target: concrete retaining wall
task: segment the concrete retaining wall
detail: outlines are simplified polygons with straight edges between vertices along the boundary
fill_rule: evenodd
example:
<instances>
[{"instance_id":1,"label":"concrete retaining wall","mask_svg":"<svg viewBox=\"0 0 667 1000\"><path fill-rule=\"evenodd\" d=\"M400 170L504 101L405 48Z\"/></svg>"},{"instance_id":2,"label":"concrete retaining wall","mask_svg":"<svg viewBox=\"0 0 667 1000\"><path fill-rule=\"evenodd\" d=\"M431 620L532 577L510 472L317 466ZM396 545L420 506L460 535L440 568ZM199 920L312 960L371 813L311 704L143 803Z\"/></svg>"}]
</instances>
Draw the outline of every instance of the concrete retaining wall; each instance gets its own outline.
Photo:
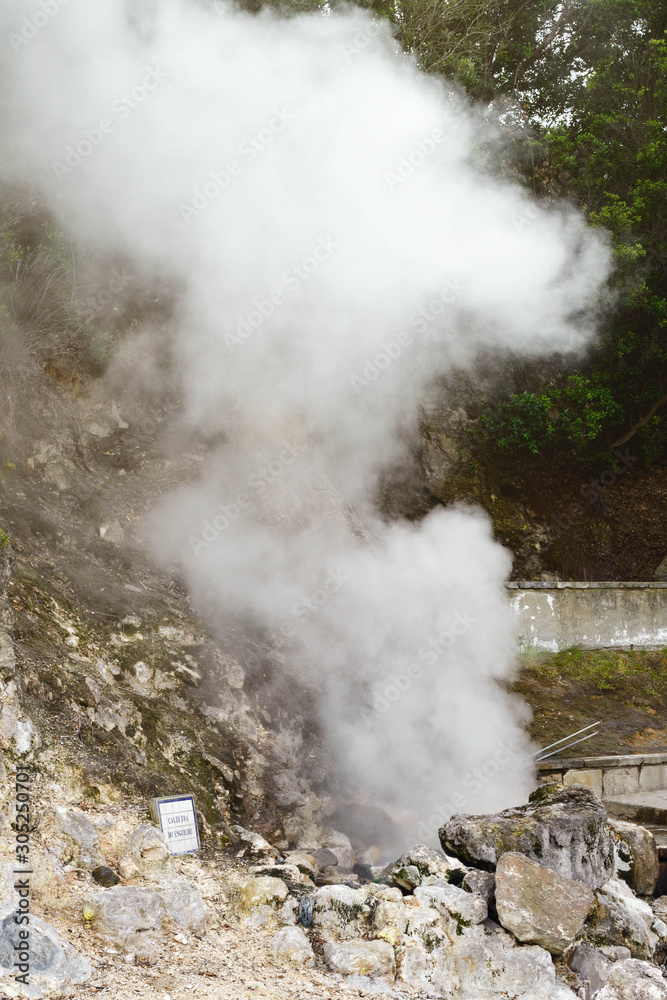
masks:
<instances>
[{"instance_id":1,"label":"concrete retaining wall","mask_svg":"<svg viewBox=\"0 0 667 1000\"><path fill-rule=\"evenodd\" d=\"M525 650L558 651L576 646L587 648L627 648L633 646L650 649L667 647L667 583L520 582L508 584L508 595L520 647Z\"/></svg>"},{"instance_id":2,"label":"concrete retaining wall","mask_svg":"<svg viewBox=\"0 0 667 1000\"><path fill-rule=\"evenodd\" d=\"M622 796L654 791L667 790L667 754L624 755L601 757L544 760L537 764L538 773L541 781L554 781L563 785L583 784L592 789L600 798L607 800Z\"/></svg>"}]
</instances>

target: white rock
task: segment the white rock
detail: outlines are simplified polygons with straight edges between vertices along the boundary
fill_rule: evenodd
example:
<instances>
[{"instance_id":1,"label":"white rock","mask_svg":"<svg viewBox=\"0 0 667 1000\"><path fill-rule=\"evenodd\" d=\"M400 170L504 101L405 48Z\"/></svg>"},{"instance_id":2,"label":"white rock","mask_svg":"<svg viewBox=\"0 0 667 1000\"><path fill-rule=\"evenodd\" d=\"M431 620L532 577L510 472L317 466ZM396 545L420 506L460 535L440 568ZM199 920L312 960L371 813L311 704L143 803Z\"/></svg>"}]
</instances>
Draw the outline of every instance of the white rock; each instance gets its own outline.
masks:
<instances>
[{"instance_id":1,"label":"white rock","mask_svg":"<svg viewBox=\"0 0 667 1000\"><path fill-rule=\"evenodd\" d=\"M488 916L488 906L486 900L479 896L449 884L439 884L426 886L422 885L415 889L414 896L421 906L436 908L440 913L450 915L463 925L472 925L482 923Z\"/></svg>"},{"instance_id":2,"label":"white rock","mask_svg":"<svg viewBox=\"0 0 667 1000\"><path fill-rule=\"evenodd\" d=\"M585 938L596 946L602 943L622 945L629 947L634 958L645 959L651 958L655 952L659 940L658 936L652 929L655 916L650 906L642 900L637 898L629 887L622 881L614 879L608 882L597 892L598 906L590 915L586 928Z\"/></svg>"},{"instance_id":3,"label":"white rock","mask_svg":"<svg viewBox=\"0 0 667 1000\"><path fill-rule=\"evenodd\" d=\"M595 1000L667 1000L667 986L659 969L647 962L630 959L615 963L612 967L607 984L595 996Z\"/></svg>"},{"instance_id":4,"label":"white rock","mask_svg":"<svg viewBox=\"0 0 667 1000\"><path fill-rule=\"evenodd\" d=\"M293 926L285 926L275 934L272 941L272 953L279 958L286 959L295 964L310 967L314 965L315 957L311 944L303 930L299 927Z\"/></svg>"},{"instance_id":5,"label":"white rock","mask_svg":"<svg viewBox=\"0 0 667 1000\"><path fill-rule=\"evenodd\" d=\"M395 964L394 949L387 943L383 941L372 941L352 940L344 942L330 942L325 945L324 953L326 962L333 971L345 975L363 975L371 977L383 977L393 980L395 976Z\"/></svg>"}]
</instances>

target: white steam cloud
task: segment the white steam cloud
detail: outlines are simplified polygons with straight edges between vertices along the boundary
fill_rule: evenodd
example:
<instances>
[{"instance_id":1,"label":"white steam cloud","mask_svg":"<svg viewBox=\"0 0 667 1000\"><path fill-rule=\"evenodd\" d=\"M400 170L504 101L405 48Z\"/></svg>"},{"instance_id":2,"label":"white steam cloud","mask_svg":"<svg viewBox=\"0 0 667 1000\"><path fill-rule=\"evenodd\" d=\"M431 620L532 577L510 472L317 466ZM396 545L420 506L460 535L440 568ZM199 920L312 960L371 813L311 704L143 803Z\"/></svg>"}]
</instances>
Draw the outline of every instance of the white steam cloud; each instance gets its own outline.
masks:
<instances>
[{"instance_id":1,"label":"white steam cloud","mask_svg":"<svg viewBox=\"0 0 667 1000\"><path fill-rule=\"evenodd\" d=\"M320 691L321 716L349 786L431 826L452 811L502 807L523 797L532 783L531 767L508 747L524 746L522 707L501 692L516 658L503 592L511 557L493 541L486 516L468 509L437 510L419 524L381 522L371 503L380 469L400 458L404 440L415 429L419 391L435 373L472 362L482 349L495 346L532 354L569 348L591 335L594 300L610 266L606 246L572 209L539 208L519 187L482 171L475 141L484 116L400 54L386 27L357 10L281 19L271 14L245 15L228 5L167 0L151 3L4 0L0 20L4 40L1 121L7 151L2 177L35 185L65 226L94 251L122 254L142 270L169 275L178 303L170 338L147 334L125 346L148 381L167 351L180 374L183 403L180 429L219 441L208 453L203 476L166 499L152 521L155 552L181 565L195 599L203 606L266 626L287 637L286 668Z\"/></svg>"}]
</instances>

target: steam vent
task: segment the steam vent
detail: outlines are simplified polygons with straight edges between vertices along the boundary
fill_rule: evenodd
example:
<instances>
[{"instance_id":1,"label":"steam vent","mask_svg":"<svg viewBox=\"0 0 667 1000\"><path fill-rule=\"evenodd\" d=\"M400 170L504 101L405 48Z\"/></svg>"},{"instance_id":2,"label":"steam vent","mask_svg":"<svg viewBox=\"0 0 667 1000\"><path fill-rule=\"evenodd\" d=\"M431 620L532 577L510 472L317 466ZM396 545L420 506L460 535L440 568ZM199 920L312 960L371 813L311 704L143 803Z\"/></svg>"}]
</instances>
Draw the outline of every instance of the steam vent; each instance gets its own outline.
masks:
<instances>
[{"instance_id":1,"label":"steam vent","mask_svg":"<svg viewBox=\"0 0 667 1000\"><path fill-rule=\"evenodd\" d=\"M4 0L0 7L0 941L0 1000L349 1000L667 1000L667 22L663 5L646 0L526 4L296 0Z\"/></svg>"}]
</instances>

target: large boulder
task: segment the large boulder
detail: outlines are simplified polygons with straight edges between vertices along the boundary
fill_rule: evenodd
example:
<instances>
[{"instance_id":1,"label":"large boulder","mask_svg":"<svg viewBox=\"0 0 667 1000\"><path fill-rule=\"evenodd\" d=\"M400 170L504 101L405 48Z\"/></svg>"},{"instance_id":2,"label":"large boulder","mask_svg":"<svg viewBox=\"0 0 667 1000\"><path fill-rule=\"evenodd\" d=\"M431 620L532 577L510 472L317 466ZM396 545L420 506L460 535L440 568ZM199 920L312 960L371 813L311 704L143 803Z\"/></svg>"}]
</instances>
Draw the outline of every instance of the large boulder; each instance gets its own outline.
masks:
<instances>
[{"instance_id":1,"label":"large boulder","mask_svg":"<svg viewBox=\"0 0 667 1000\"><path fill-rule=\"evenodd\" d=\"M393 980L395 976L395 963L394 950L386 941L374 941L353 940L344 942L330 942L325 945L324 952L326 962L333 971L342 974L355 974L373 977L383 977Z\"/></svg>"},{"instance_id":2,"label":"large boulder","mask_svg":"<svg viewBox=\"0 0 667 1000\"><path fill-rule=\"evenodd\" d=\"M140 955L151 954L156 944L158 935L162 928L164 912L164 904L157 892L150 888L123 886L117 886L110 889L86 895L83 900L83 915L87 924L108 943L117 945L129 952L133 952Z\"/></svg>"},{"instance_id":3,"label":"large boulder","mask_svg":"<svg viewBox=\"0 0 667 1000\"><path fill-rule=\"evenodd\" d=\"M585 920L594 902L594 893L583 884L563 877L543 866L532 861L521 854L507 853L500 858L496 870L496 907L500 923L522 942L541 945L554 955L562 954L581 931Z\"/></svg>"},{"instance_id":4,"label":"large boulder","mask_svg":"<svg viewBox=\"0 0 667 1000\"><path fill-rule=\"evenodd\" d=\"M657 846L653 833L642 826L629 822L613 819L609 819L609 825L616 838L617 874L639 895L652 896L659 876L659 864Z\"/></svg>"},{"instance_id":5,"label":"large boulder","mask_svg":"<svg viewBox=\"0 0 667 1000\"><path fill-rule=\"evenodd\" d=\"M614 839L607 822L607 816L603 804L589 788L579 785L565 787L545 786L532 793L528 805L506 810L496 815L454 815L439 831L443 850L468 864L493 871L503 853L519 853L568 879L580 882L596 891L614 875Z\"/></svg>"},{"instance_id":6,"label":"large boulder","mask_svg":"<svg viewBox=\"0 0 667 1000\"><path fill-rule=\"evenodd\" d=\"M657 919L649 905L635 896L625 882L613 878L596 893L596 900L584 928L584 938L586 942L598 947L618 945L629 947L633 957L639 959L649 959L653 957L660 939L654 928Z\"/></svg>"},{"instance_id":7,"label":"large boulder","mask_svg":"<svg viewBox=\"0 0 667 1000\"><path fill-rule=\"evenodd\" d=\"M410 892L428 878L433 878L460 885L468 870L458 859L448 857L441 852L423 845L418 845L399 858L393 866L391 874L393 883Z\"/></svg>"},{"instance_id":8,"label":"large boulder","mask_svg":"<svg viewBox=\"0 0 667 1000\"><path fill-rule=\"evenodd\" d=\"M398 980L428 996L457 1000L497 1000L501 997L513 1000L575 1000L575 995L564 985L556 981L554 965L548 952L537 946L518 946L511 935L490 921L467 928L459 928L452 920L444 943L425 942L416 936L399 952Z\"/></svg>"},{"instance_id":9,"label":"large boulder","mask_svg":"<svg viewBox=\"0 0 667 1000\"><path fill-rule=\"evenodd\" d=\"M667 986L660 970L655 966L647 962L630 959L613 964L607 983L595 996L595 1000L667 1000Z\"/></svg>"},{"instance_id":10,"label":"large boulder","mask_svg":"<svg viewBox=\"0 0 667 1000\"><path fill-rule=\"evenodd\" d=\"M26 938L21 936L21 932L25 932L25 927L17 925L14 919L15 908L11 905L0 909L0 995L4 997L62 995L64 991L68 996L73 988L87 982L92 974L92 966L68 942L63 941L52 926L34 915L30 917L28 948L27 953L20 951L26 945ZM29 966L29 983L32 988L30 992L16 981L16 976L25 974L20 965L25 957L24 965ZM20 964L18 969L13 965L17 960Z\"/></svg>"}]
</instances>

